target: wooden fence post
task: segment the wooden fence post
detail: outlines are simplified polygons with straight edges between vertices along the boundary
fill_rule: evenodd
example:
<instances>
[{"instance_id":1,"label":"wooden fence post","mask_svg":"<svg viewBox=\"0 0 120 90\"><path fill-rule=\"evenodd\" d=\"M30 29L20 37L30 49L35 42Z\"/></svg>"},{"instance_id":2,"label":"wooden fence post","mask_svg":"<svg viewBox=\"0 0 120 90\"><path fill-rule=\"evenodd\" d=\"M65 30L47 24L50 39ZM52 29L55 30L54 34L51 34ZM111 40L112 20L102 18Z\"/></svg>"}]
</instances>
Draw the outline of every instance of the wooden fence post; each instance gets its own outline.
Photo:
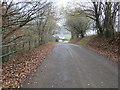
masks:
<instances>
[{"instance_id":1,"label":"wooden fence post","mask_svg":"<svg viewBox=\"0 0 120 90\"><path fill-rule=\"evenodd\" d=\"M36 47L36 39L34 39L34 47Z\"/></svg>"},{"instance_id":2,"label":"wooden fence post","mask_svg":"<svg viewBox=\"0 0 120 90\"><path fill-rule=\"evenodd\" d=\"M31 46L30 43L31 44L29 40L29 50L31 49L30 46Z\"/></svg>"},{"instance_id":3,"label":"wooden fence post","mask_svg":"<svg viewBox=\"0 0 120 90\"><path fill-rule=\"evenodd\" d=\"M7 61L9 61L9 55L7 55L6 58ZM9 46L7 46L7 51L9 54Z\"/></svg>"},{"instance_id":4,"label":"wooden fence post","mask_svg":"<svg viewBox=\"0 0 120 90\"><path fill-rule=\"evenodd\" d=\"M9 46L5 47L4 48L5 51L3 52L3 56L5 54L7 54L9 53ZM5 62L9 60L9 55L6 55L8 56L4 56L2 59L2 62Z\"/></svg>"},{"instance_id":5,"label":"wooden fence post","mask_svg":"<svg viewBox=\"0 0 120 90\"><path fill-rule=\"evenodd\" d=\"M22 49L24 49L24 43L23 41Z\"/></svg>"}]
</instances>

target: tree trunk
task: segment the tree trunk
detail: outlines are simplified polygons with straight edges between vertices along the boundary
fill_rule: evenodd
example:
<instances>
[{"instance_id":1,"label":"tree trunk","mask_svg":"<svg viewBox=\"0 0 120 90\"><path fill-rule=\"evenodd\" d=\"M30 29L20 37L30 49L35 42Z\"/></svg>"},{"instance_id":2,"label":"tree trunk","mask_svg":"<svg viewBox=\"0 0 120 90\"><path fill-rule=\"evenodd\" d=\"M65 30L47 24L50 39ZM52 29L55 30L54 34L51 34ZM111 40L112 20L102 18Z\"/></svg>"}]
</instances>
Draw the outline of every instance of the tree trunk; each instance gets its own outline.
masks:
<instances>
[{"instance_id":1,"label":"tree trunk","mask_svg":"<svg viewBox=\"0 0 120 90\"><path fill-rule=\"evenodd\" d=\"M72 40L77 40L79 38L79 34L75 32L71 32L72 39L71 37Z\"/></svg>"}]
</instances>

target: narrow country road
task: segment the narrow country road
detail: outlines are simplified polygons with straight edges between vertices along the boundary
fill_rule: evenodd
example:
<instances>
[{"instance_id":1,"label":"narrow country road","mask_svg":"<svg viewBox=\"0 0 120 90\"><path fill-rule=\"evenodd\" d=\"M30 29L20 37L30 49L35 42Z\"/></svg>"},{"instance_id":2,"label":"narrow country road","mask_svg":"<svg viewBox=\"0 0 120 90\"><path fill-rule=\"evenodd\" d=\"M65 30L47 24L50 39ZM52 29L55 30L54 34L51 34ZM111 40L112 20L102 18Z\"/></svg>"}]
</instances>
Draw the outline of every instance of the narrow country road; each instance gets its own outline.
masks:
<instances>
[{"instance_id":1,"label":"narrow country road","mask_svg":"<svg viewBox=\"0 0 120 90\"><path fill-rule=\"evenodd\" d=\"M51 53L38 69L34 75L29 76L25 83L22 86L22 88L118 88L118 65L117 63L110 60L88 49L78 45L66 43L60 43L56 45L54 49Z\"/></svg>"}]
</instances>

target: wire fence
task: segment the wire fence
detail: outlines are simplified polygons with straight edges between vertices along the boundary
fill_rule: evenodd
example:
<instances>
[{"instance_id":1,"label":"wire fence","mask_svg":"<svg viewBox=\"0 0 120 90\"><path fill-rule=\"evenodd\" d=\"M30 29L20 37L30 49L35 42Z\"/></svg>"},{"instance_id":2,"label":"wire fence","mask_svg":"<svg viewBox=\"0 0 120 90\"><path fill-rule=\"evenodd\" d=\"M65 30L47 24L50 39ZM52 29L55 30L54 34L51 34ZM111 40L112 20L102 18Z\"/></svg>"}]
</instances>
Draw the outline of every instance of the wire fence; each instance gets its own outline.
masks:
<instances>
[{"instance_id":1,"label":"wire fence","mask_svg":"<svg viewBox=\"0 0 120 90\"><path fill-rule=\"evenodd\" d=\"M21 53L21 52L29 50L36 47L40 45L39 40L37 39L33 39L35 40L23 41L25 42L11 43L6 45L2 45L1 44L0 49L2 52L0 55L0 58L2 58L2 63L3 63L9 60L10 58L11 57L17 54L17 53Z\"/></svg>"}]
</instances>

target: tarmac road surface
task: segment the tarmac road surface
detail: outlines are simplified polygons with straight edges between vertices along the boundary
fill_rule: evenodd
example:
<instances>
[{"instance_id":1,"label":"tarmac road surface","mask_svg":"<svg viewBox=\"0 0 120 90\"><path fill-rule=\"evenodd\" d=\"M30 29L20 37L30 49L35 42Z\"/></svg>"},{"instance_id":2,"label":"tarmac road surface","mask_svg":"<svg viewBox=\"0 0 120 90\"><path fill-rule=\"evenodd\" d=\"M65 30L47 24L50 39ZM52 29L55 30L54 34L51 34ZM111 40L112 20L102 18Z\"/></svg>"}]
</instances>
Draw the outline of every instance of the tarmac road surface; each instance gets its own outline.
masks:
<instances>
[{"instance_id":1,"label":"tarmac road surface","mask_svg":"<svg viewBox=\"0 0 120 90\"><path fill-rule=\"evenodd\" d=\"M29 76L27 80L23 83L22 88L118 88L118 64L109 59L90 50L81 46L73 44L65 43L58 43L55 47L54 49L43 62L41 66L37 68L36 74L35 72L34 75Z\"/></svg>"}]
</instances>

